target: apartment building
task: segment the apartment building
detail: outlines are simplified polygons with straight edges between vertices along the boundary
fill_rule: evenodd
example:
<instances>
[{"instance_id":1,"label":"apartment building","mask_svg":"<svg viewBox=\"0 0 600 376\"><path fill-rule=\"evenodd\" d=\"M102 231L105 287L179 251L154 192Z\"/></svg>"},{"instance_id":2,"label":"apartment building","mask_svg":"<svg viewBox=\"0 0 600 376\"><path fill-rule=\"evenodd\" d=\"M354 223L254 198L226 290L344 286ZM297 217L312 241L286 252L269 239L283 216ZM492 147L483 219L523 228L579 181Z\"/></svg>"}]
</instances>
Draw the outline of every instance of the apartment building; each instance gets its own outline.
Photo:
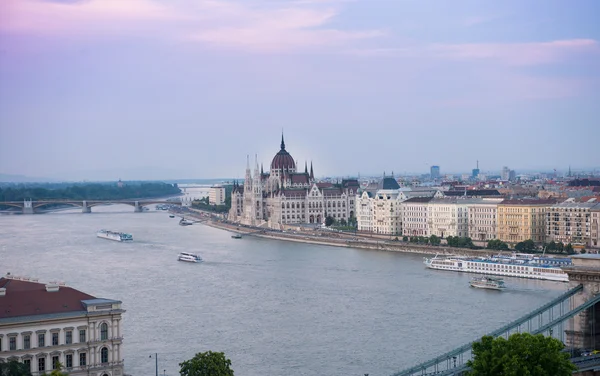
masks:
<instances>
[{"instance_id":1,"label":"apartment building","mask_svg":"<svg viewBox=\"0 0 600 376\"><path fill-rule=\"evenodd\" d=\"M121 307L121 301L98 298L58 283L53 282L45 284L33 279L16 277L8 274L0 279L0 362L17 361L27 365L33 376L39 376L54 369L57 363L61 363L65 371L72 376L123 376L121 316L125 311Z\"/></svg>"},{"instance_id":2,"label":"apartment building","mask_svg":"<svg viewBox=\"0 0 600 376\"><path fill-rule=\"evenodd\" d=\"M434 198L427 203L428 211L427 220L429 235L435 235L442 238L450 236L468 237L468 206L466 201L462 199L452 198Z\"/></svg>"},{"instance_id":3,"label":"apartment building","mask_svg":"<svg viewBox=\"0 0 600 376\"><path fill-rule=\"evenodd\" d=\"M214 186L209 189L209 204L212 205L223 205L225 202L225 188L221 186Z\"/></svg>"},{"instance_id":4,"label":"apartment building","mask_svg":"<svg viewBox=\"0 0 600 376\"><path fill-rule=\"evenodd\" d=\"M407 236L430 236L429 223L429 202L434 199L431 197L414 197L402 202L401 205L402 231L402 235Z\"/></svg>"},{"instance_id":5,"label":"apartment building","mask_svg":"<svg viewBox=\"0 0 600 376\"><path fill-rule=\"evenodd\" d=\"M553 199L510 199L504 200L498 204L497 213L497 235L499 239L512 245L530 239L537 243L541 243L545 242L546 236L546 213L549 208L556 203Z\"/></svg>"},{"instance_id":6,"label":"apartment building","mask_svg":"<svg viewBox=\"0 0 600 376\"><path fill-rule=\"evenodd\" d=\"M497 212L498 204L504 200L500 199L495 199L486 198L482 199L471 199L467 202L468 208L468 230L469 236L475 241L489 241L497 238Z\"/></svg>"},{"instance_id":7,"label":"apartment building","mask_svg":"<svg viewBox=\"0 0 600 376\"><path fill-rule=\"evenodd\" d=\"M590 247L598 247L598 214L600 211L600 203L594 202L579 202L567 201L549 207L546 218L546 230L547 241L563 242L565 244L571 243L575 245Z\"/></svg>"}]
</instances>

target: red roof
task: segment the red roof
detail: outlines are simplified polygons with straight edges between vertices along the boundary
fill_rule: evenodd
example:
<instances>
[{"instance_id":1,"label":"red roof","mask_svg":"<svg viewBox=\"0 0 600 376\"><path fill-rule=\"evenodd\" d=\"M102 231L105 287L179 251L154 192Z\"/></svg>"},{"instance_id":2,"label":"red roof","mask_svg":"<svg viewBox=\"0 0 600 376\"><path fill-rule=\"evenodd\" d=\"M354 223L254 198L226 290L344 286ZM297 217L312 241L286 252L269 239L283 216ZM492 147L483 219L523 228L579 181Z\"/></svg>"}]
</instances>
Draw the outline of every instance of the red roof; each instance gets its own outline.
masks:
<instances>
[{"instance_id":1,"label":"red roof","mask_svg":"<svg viewBox=\"0 0 600 376\"><path fill-rule=\"evenodd\" d=\"M300 174L291 174L291 180L293 184L308 184L309 182L309 178L308 174L302 173Z\"/></svg>"},{"instance_id":2,"label":"red roof","mask_svg":"<svg viewBox=\"0 0 600 376\"><path fill-rule=\"evenodd\" d=\"M66 286L60 286L58 291L52 292L46 291L45 284L35 282L6 278L0 278L0 288L6 288L5 296L0 296L0 319L5 318L24 316L61 313L80 311L85 310L81 300L95 299L95 297Z\"/></svg>"}]
</instances>

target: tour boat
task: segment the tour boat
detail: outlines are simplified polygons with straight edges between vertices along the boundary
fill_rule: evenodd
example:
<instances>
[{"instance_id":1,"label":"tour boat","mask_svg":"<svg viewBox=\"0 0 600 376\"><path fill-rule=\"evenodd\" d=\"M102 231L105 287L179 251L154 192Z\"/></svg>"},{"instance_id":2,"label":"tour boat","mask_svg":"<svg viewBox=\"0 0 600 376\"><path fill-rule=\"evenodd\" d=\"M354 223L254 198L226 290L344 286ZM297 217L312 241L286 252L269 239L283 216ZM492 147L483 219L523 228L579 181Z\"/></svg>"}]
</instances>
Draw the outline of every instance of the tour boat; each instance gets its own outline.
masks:
<instances>
[{"instance_id":1,"label":"tour boat","mask_svg":"<svg viewBox=\"0 0 600 376\"><path fill-rule=\"evenodd\" d=\"M241 239L242 237L242 235L240 234L235 234L231 236L232 238L237 239Z\"/></svg>"},{"instance_id":2,"label":"tour boat","mask_svg":"<svg viewBox=\"0 0 600 376\"><path fill-rule=\"evenodd\" d=\"M482 276L478 277L472 279L469 283L471 287L486 289L501 290L506 289L503 279L492 277Z\"/></svg>"},{"instance_id":3,"label":"tour boat","mask_svg":"<svg viewBox=\"0 0 600 376\"><path fill-rule=\"evenodd\" d=\"M133 241L133 236L130 234L120 232L116 232L102 229L97 232L97 237L112 240L121 242L128 241Z\"/></svg>"},{"instance_id":4,"label":"tour boat","mask_svg":"<svg viewBox=\"0 0 600 376\"><path fill-rule=\"evenodd\" d=\"M179 221L179 223L180 225L185 226L191 225L195 222L188 220L187 220L183 218Z\"/></svg>"},{"instance_id":5,"label":"tour boat","mask_svg":"<svg viewBox=\"0 0 600 376\"><path fill-rule=\"evenodd\" d=\"M178 261L180 261L198 263L203 261L201 257L195 254L188 253L184 252L181 252L178 256Z\"/></svg>"},{"instance_id":6,"label":"tour boat","mask_svg":"<svg viewBox=\"0 0 600 376\"><path fill-rule=\"evenodd\" d=\"M172 215L169 215L169 218L173 218L176 216Z\"/></svg>"},{"instance_id":7,"label":"tour boat","mask_svg":"<svg viewBox=\"0 0 600 376\"><path fill-rule=\"evenodd\" d=\"M570 258L560 258L542 257L526 254L513 254L512 256L496 255L492 256L480 257L457 256L453 255L445 256L436 256L432 258L424 258L424 264L429 268L433 269L484 274L545 280L568 282L568 275L560 268L572 265Z\"/></svg>"}]
</instances>

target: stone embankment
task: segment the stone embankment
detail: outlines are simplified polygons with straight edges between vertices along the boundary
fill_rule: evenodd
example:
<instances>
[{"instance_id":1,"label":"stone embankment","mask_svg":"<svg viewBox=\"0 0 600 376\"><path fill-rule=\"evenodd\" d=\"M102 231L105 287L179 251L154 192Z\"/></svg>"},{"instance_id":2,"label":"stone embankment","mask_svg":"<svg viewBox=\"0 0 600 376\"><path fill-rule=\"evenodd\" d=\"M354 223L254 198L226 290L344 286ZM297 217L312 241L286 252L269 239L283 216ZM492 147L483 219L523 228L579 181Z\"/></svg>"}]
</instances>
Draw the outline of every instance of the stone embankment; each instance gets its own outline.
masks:
<instances>
[{"instance_id":1,"label":"stone embankment","mask_svg":"<svg viewBox=\"0 0 600 376\"><path fill-rule=\"evenodd\" d=\"M456 248L445 246L432 246L412 244L401 241L386 240L375 238L371 238L362 234L358 235L350 233L341 233L319 230L301 232L299 231L295 232L291 231L285 232L262 228L245 226L240 226L236 224L213 218L202 223L209 226L229 231L243 235L271 239L321 245L374 250L396 252L431 255L440 254L449 254L473 256L483 256L488 255L492 252L496 254L501 253L511 254L507 252L492 251L488 249L477 250L460 248ZM191 209L185 216L197 217L200 220L207 219L208 213L197 210Z\"/></svg>"}]
</instances>

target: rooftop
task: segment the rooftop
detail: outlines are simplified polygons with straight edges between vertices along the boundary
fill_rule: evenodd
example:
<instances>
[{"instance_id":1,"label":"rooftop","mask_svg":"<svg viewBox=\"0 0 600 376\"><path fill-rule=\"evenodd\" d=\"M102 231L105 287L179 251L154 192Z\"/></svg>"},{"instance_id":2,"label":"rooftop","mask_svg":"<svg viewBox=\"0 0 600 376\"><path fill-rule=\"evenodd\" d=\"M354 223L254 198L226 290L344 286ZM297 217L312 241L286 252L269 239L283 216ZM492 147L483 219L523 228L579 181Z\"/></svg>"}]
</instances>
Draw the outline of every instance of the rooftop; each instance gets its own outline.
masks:
<instances>
[{"instance_id":1,"label":"rooftop","mask_svg":"<svg viewBox=\"0 0 600 376\"><path fill-rule=\"evenodd\" d=\"M0 279L0 289L4 289L4 293L0 295L0 319L24 316L29 316L84 311L86 310L82 302L84 300L97 299L93 296L60 284L48 284L40 283L34 280L29 280L8 275Z\"/></svg>"}]
</instances>

